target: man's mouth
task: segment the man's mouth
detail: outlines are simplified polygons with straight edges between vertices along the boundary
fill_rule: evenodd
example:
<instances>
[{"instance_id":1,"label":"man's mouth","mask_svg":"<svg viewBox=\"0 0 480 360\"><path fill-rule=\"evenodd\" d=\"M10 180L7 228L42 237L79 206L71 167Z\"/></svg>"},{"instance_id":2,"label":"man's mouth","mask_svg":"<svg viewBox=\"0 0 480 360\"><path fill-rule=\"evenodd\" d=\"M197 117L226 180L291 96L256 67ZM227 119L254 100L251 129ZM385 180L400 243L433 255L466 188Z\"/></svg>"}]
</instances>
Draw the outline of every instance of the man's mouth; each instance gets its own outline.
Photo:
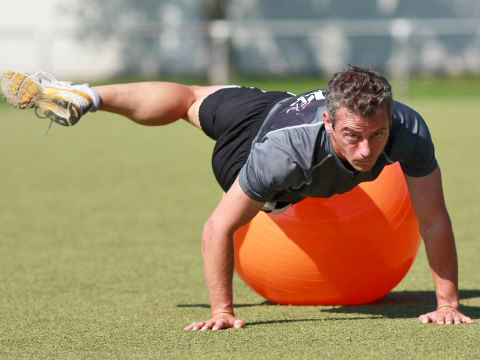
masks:
<instances>
[{"instance_id":1,"label":"man's mouth","mask_svg":"<svg viewBox=\"0 0 480 360\"><path fill-rule=\"evenodd\" d=\"M373 163L374 160L372 159L370 160L357 160L356 163L360 165L368 165L372 163Z\"/></svg>"}]
</instances>

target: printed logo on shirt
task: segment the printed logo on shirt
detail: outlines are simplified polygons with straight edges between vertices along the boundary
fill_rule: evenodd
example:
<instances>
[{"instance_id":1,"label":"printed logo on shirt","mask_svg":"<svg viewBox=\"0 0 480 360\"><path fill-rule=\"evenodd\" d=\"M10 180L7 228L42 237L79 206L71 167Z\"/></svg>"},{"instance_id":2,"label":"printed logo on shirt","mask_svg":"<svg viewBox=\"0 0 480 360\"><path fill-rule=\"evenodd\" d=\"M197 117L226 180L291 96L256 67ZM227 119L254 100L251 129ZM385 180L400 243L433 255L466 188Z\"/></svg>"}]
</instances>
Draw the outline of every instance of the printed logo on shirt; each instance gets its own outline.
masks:
<instances>
[{"instance_id":1,"label":"printed logo on shirt","mask_svg":"<svg viewBox=\"0 0 480 360\"><path fill-rule=\"evenodd\" d=\"M305 94L298 97L296 101L292 103L286 111L286 113L289 113L290 111L294 111L298 112L303 110L311 103L315 100L321 100L325 99L325 97L322 90L316 90L316 91Z\"/></svg>"}]
</instances>

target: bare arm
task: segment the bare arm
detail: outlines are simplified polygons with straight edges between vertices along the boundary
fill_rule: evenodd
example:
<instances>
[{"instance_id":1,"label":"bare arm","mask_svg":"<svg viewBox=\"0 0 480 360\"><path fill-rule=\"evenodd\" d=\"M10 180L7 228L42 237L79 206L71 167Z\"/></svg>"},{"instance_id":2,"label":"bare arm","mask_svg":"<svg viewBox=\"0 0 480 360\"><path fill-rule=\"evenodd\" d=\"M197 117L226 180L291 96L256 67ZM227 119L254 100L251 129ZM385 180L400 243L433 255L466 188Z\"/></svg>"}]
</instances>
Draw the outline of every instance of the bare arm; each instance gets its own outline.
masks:
<instances>
[{"instance_id":1,"label":"bare arm","mask_svg":"<svg viewBox=\"0 0 480 360\"><path fill-rule=\"evenodd\" d=\"M459 312L458 285L458 273L457 256L453 231L449 215L445 205L442 185L440 167L425 177L412 177L406 176L406 180L409 190L412 203L419 222L421 235L423 239L435 286L437 302L437 310L420 316L420 321L424 323L432 322L440 324L454 324L465 322L470 323L471 319Z\"/></svg>"},{"instance_id":2,"label":"bare arm","mask_svg":"<svg viewBox=\"0 0 480 360\"><path fill-rule=\"evenodd\" d=\"M250 199L241 189L237 179L230 189L224 196L205 224L202 236L202 252L204 260L204 271L211 304L211 319L206 321L192 323L184 330L214 330L233 327L239 328L244 326L244 322L234 317L232 287L233 265L233 234L238 228L251 220L260 210L264 204Z\"/></svg>"}]
</instances>

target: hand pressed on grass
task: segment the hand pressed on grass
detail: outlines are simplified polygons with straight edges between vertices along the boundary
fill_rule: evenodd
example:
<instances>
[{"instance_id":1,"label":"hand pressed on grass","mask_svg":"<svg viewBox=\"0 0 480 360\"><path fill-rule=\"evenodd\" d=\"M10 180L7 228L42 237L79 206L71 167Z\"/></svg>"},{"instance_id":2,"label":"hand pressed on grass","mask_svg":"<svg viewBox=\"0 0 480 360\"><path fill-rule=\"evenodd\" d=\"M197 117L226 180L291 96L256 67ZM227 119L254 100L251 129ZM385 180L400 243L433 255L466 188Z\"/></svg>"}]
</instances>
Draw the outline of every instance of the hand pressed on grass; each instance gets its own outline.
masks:
<instances>
[{"instance_id":1,"label":"hand pressed on grass","mask_svg":"<svg viewBox=\"0 0 480 360\"><path fill-rule=\"evenodd\" d=\"M465 323L470 324L474 322L470 317L466 316L460 312L457 308L450 306L439 306L436 311L430 312L419 316L419 321L424 324L430 323L450 325L451 324L458 324Z\"/></svg>"},{"instance_id":2,"label":"hand pressed on grass","mask_svg":"<svg viewBox=\"0 0 480 360\"><path fill-rule=\"evenodd\" d=\"M231 313L221 312L223 313L214 314L208 321L194 322L183 329L187 331L191 331L202 330L202 331L209 330L219 330L223 329L234 328L239 329L244 327L245 325L244 321L237 318Z\"/></svg>"}]
</instances>

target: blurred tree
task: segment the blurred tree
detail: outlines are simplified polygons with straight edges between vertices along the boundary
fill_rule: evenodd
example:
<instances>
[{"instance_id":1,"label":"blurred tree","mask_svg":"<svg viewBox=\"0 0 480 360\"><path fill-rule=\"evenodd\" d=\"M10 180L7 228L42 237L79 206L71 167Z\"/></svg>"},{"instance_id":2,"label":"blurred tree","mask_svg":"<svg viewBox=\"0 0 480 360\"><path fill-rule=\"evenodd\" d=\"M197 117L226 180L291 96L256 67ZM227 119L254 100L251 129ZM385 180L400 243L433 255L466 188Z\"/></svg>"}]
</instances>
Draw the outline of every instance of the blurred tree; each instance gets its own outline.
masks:
<instances>
[{"instance_id":1,"label":"blurred tree","mask_svg":"<svg viewBox=\"0 0 480 360\"><path fill-rule=\"evenodd\" d=\"M297 35L275 35L265 25L249 33L248 28L241 29L232 35L223 51L214 52L203 21L223 19L231 20L241 25L253 20L261 24L268 20L344 20L391 20L399 18L424 19L457 19L465 17L475 20L480 16L480 0L366 0L362 1L340 0L297 0L295 2L272 0L84 0L80 0L76 16L79 21L79 38L86 42L105 47L109 41L118 49L120 63L119 73L153 75L160 73L207 75L209 63L213 64L210 70L220 68L214 58L224 58L225 69L231 64L236 73L247 74L273 75L282 74L323 74L335 71L346 63L365 63L373 65L382 71L396 68L404 60L399 54L398 47L388 28L384 28L382 33L367 35L345 30L335 21L314 26ZM479 33L453 31L449 34L431 28L431 35L415 36L415 29L408 40L409 55L408 66L410 71L423 71L460 73L466 71L479 72L478 51Z\"/></svg>"},{"instance_id":2,"label":"blurred tree","mask_svg":"<svg viewBox=\"0 0 480 360\"><path fill-rule=\"evenodd\" d=\"M205 12L206 17L208 20L212 20L225 19L226 17L226 1L224 0L204 0L205 5L204 7L206 11Z\"/></svg>"},{"instance_id":3,"label":"blurred tree","mask_svg":"<svg viewBox=\"0 0 480 360\"><path fill-rule=\"evenodd\" d=\"M121 66L119 70L119 74L135 74L152 75L160 72L197 74L204 73L207 63L206 39L203 33L192 29L186 32L182 28L183 24L204 20L206 16L218 16L222 10L222 1L205 0L201 1L189 0L108 0L104 1L88 0L83 0L76 12L76 16L79 21L78 38L82 41L100 46L112 41L118 49Z\"/></svg>"}]
</instances>

